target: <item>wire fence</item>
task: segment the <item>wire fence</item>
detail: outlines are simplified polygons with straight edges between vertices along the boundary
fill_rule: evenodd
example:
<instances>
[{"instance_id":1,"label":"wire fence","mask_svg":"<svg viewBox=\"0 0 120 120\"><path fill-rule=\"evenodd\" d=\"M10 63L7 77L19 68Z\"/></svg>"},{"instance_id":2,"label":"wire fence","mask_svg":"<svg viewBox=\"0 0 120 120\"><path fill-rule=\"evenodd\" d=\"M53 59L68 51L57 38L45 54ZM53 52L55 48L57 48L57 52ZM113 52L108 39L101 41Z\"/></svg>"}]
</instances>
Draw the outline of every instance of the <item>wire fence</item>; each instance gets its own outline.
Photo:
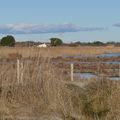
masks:
<instances>
[{"instance_id":1,"label":"wire fence","mask_svg":"<svg viewBox=\"0 0 120 120\"><path fill-rule=\"evenodd\" d=\"M79 65L77 62L77 64L73 62L69 63L69 72L70 70L71 81L74 81L74 72L75 74L77 69L77 72L82 73L93 73L97 75L98 76L103 76L110 77L110 76L119 77L120 79L120 63L113 64L111 63L107 64L109 63L106 64L105 62L79 62ZM13 67L16 72L17 77L17 81L18 85L19 83L23 83L24 70L24 66L26 63L30 63L29 65L33 63L34 61L35 60L25 59L17 59L11 60L7 59L4 59L0 60L0 67L4 65L4 66L8 66L8 65ZM65 67L64 65L61 67Z\"/></svg>"}]
</instances>

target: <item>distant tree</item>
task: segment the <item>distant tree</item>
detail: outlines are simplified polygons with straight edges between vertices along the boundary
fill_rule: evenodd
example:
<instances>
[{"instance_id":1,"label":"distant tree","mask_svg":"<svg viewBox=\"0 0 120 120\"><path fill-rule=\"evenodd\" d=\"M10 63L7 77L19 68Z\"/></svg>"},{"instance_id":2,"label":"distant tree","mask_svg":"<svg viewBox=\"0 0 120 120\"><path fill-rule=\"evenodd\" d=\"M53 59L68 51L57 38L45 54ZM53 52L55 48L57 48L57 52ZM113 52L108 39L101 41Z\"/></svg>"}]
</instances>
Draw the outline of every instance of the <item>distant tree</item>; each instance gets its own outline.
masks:
<instances>
[{"instance_id":1,"label":"distant tree","mask_svg":"<svg viewBox=\"0 0 120 120\"><path fill-rule=\"evenodd\" d=\"M58 46L63 44L63 41L61 39L57 38L51 38L50 41L51 41L51 45L54 46Z\"/></svg>"},{"instance_id":2,"label":"distant tree","mask_svg":"<svg viewBox=\"0 0 120 120\"><path fill-rule=\"evenodd\" d=\"M100 41L94 41L93 44L97 46L105 45L104 44L104 43Z\"/></svg>"},{"instance_id":3,"label":"distant tree","mask_svg":"<svg viewBox=\"0 0 120 120\"><path fill-rule=\"evenodd\" d=\"M2 38L0 43L1 43L2 46L8 46L13 47L15 44L15 38L13 36L9 35L7 36L6 36Z\"/></svg>"}]
</instances>

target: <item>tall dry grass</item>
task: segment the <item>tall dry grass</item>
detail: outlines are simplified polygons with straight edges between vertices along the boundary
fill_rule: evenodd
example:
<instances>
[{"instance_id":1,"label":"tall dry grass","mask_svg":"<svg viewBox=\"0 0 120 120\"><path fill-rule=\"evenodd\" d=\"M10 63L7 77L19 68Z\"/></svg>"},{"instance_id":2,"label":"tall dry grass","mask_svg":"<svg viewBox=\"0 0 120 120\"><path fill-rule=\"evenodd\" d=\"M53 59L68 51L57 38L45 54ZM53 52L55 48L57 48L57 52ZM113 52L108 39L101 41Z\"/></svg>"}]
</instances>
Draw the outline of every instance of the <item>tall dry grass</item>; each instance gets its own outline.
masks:
<instances>
[{"instance_id":1,"label":"tall dry grass","mask_svg":"<svg viewBox=\"0 0 120 120\"><path fill-rule=\"evenodd\" d=\"M98 80L91 80L83 87L85 88L80 88L78 85L74 84L72 84L68 85L68 88L71 92L72 108L74 112L73 112L76 118L76 120L119 120L120 118L120 82L118 81L112 81L106 78L101 78Z\"/></svg>"},{"instance_id":2,"label":"tall dry grass","mask_svg":"<svg viewBox=\"0 0 120 120\"><path fill-rule=\"evenodd\" d=\"M43 116L54 116L59 116L59 118L65 119L70 113L70 102L69 91L66 91L64 80L63 71L58 69L52 63L51 65L50 59L45 57L46 58L42 57L40 53L38 53L35 58L31 58L28 60L24 60L22 59L19 61L23 63L23 67L20 71L20 77L18 81L17 76L17 64L16 66L17 61L13 61L5 62L0 63L0 115L0 119L9 118L14 119L12 120L19 118L32 119L30 118L36 119L40 119L42 115Z\"/></svg>"},{"instance_id":3,"label":"tall dry grass","mask_svg":"<svg viewBox=\"0 0 120 120\"><path fill-rule=\"evenodd\" d=\"M22 59L19 61L23 63L23 68L21 71L22 78L20 77L18 82L17 76L17 72L16 60L3 63L5 62L0 63L0 119L4 120L7 119L15 120L18 119L31 119L42 120L46 119L51 120L89 120L120 120L120 81L111 81L104 77L100 78L96 80L91 80L86 85L86 80L84 87L79 86L72 83L73 82L66 81L63 71L52 64L50 58L43 56L39 50L34 54L35 58L31 55L33 49L29 49L31 50L27 54L30 58L26 60ZM15 53L10 50L9 53ZM15 51L19 54L21 52ZM49 52L44 55L47 56ZM84 84L84 79L83 82Z\"/></svg>"},{"instance_id":4,"label":"tall dry grass","mask_svg":"<svg viewBox=\"0 0 120 120\"><path fill-rule=\"evenodd\" d=\"M10 55L8 54L14 53L18 53L22 55L22 57L36 56L36 53L40 52L41 54L41 55L49 57L54 57L67 55L69 56L83 54L81 55L88 54L86 55L100 54L107 53L120 52L120 51L119 47L111 47L113 48L109 47L111 48L107 47L105 47L99 46L101 47L91 46L87 46L71 47L67 47L64 46L60 47L49 47L45 48L29 47L12 47L14 48L10 47L0 47L0 57L6 57Z\"/></svg>"}]
</instances>

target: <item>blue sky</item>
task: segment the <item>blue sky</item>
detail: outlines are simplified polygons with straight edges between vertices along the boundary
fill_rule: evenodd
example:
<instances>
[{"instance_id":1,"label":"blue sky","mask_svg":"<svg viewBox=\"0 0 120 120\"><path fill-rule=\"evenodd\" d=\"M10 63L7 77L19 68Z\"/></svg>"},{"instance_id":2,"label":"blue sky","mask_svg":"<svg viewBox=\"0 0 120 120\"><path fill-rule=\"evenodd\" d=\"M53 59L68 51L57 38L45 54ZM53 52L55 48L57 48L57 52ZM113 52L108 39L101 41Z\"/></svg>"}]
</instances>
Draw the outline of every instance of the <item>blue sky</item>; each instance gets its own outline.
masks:
<instances>
[{"instance_id":1,"label":"blue sky","mask_svg":"<svg viewBox=\"0 0 120 120\"><path fill-rule=\"evenodd\" d=\"M80 41L84 42L95 41L99 40L104 42L109 41L120 41L120 0L0 0L0 38L4 36L9 34L13 35L16 39L18 41L30 40L37 41L48 41L52 37L60 37L65 42L71 42Z\"/></svg>"}]
</instances>

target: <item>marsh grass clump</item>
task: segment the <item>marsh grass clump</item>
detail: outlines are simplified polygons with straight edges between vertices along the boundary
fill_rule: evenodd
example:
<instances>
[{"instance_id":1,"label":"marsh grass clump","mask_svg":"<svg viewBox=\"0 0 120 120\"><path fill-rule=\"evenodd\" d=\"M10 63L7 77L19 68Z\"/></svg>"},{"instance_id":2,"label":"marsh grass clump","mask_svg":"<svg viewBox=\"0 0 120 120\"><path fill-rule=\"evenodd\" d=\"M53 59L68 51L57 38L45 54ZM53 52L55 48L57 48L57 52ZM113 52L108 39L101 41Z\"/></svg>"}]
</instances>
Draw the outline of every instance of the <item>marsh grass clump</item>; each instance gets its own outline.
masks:
<instances>
[{"instance_id":1,"label":"marsh grass clump","mask_svg":"<svg viewBox=\"0 0 120 120\"><path fill-rule=\"evenodd\" d=\"M86 86L86 90L83 95L82 94L80 98L81 100L81 107L82 113L93 118L105 119L109 116L110 116L113 111L116 111L116 108L113 109L114 106L112 105L113 101L118 103L119 105L119 103L116 98L115 99L116 94L120 94L118 93L114 93L117 92L116 90L120 91L119 87L116 86L116 82L106 79L108 78L103 78L101 79L97 80L99 81L93 82L91 83ZM115 114L114 116L116 116ZM111 119L110 117L109 119Z\"/></svg>"},{"instance_id":2,"label":"marsh grass clump","mask_svg":"<svg viewBox=\"0 0 120 120\"><path fill-rule=\"evenodd\" d=\"M68 84L67 86L67 90L68 88L71 92L72 110L76 112L74 112L78 117L79 115L82 120L115 120L119 118L120 118L120 109L119 111L120 103L119 99L120 93L120 85L119 81L114 81L107 79L109 78L104 77L94 80L90 80L84 87L80 87L80 86L76 84L77 85ZM82 118L83 116L83 119Z\"/></svg>"},{"instance_id":3,"label":"marsh grass clump","mask_svg":"<svg viewBox=\"0 0 120 120\"><path fill-rule=\"evenodd\" d=\"M8 116L12 116L13 118L18 116L25 117L33 117L38 116L39 119L40 115L56 113L56 111L62 111L63 113L61 112L63 115L64 111L63 111L64 107L64 102L66 94L64 90L64 86L63 82L62 71L59 71L55 66L51 64L49 58L45 58L39 57L35 60L28 61L24 61L23 60L24 64L22 71L22 79L21 76L19 81L18 83L16 69L17 66L12 67L14 66L7 64L3 64L1 65L0 80L0 102L4 101L3 104L5 109L3 111L3 107L1 105L0 111L0 115L4 113L5 117Z\"/></svg>"},{"instance_id":4,"label":"marsh grass clump","mask_svg":"<svg viewBox=\"0 0 120 120\"><path fill-rule=\"evenodd\" d=\"M105 79L100 79L99 81L93 82L89 84L86 86L86 90L84 94L82 95L80 99L81 99L81 107L82 113L88 116L95 118L102 118L106 117L108 113L109 113L111 109L110 110L110 105L109 101L111 98L113 88L114 89L111 82L113 81L108 80L104 78Z\"/></svg>"},{"instance_id":5,"label":"marsh grass clump","mask_svg":"<svg viewBox=\"0 0 120 120\"><path fill-rule=\"evenodd\" d=\"M100 97L96 98L88 98L87 96L83 96L82 99L82 105L81 110L82 108L82 113L90 117L95 118L100 118L105 117L110 110L111 109L107 106L107 102L104 100L105 99L101 97L100 99Z\"/></svg>"}]
</instances>

